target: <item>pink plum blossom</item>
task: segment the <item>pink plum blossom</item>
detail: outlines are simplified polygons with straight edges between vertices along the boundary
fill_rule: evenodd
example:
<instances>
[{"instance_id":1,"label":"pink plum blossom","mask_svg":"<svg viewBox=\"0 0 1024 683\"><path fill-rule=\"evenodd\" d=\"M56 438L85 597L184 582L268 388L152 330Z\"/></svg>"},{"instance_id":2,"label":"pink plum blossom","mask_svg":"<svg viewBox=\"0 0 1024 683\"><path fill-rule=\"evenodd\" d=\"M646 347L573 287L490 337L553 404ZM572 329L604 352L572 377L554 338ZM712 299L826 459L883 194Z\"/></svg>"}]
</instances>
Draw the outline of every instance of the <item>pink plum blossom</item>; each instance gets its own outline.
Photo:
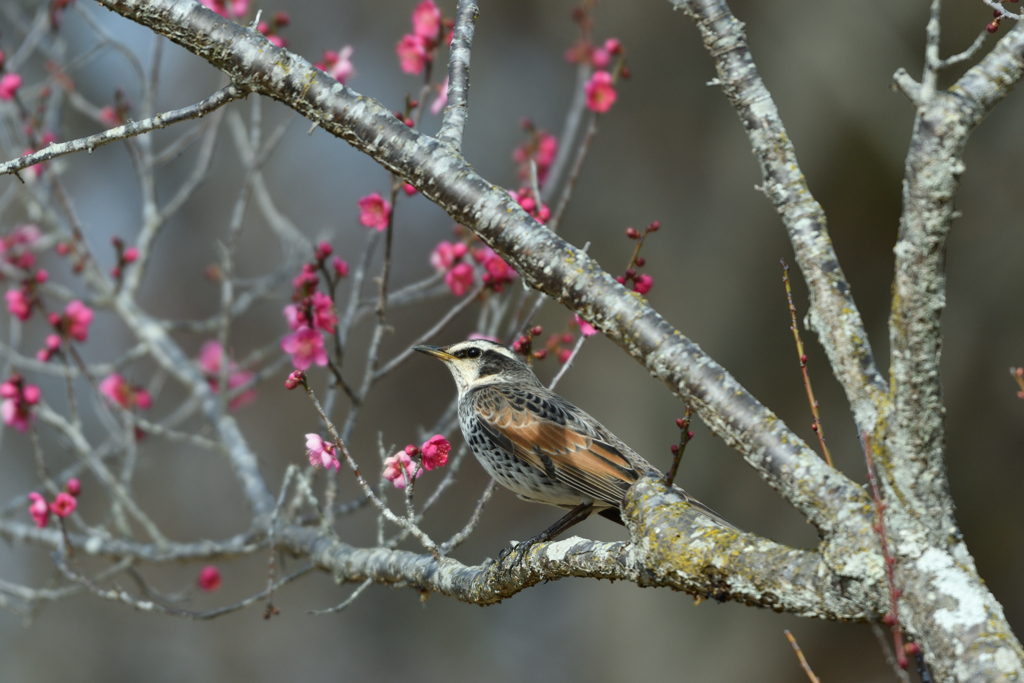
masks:
<instances>
[{"instance_id":1,"label":"pink plum blossom","mask_svg":"<svg viewBox=\"0 0 1024 683\"><path fill-rule=\"evenodd\" d=\"M103 380L99 386L100 393L113 403L130 410L135 408L146 409L151 408L152 400L150 394L144 389L132 385L128 382L118 373L112 373Z\"/></svg>"},{"instance_id":2,"label":"pink plum blossom","mask_svg":"<svg viewBox=\"0 0 1024 683\"><path fill-rule=\"evenodd\" d=\"M458 242L454 244L446 241L442 241L435 248L430 257L430 264L439 272L443 272L449 269L465 255L468 249L464 243Z\"/></svg>"},{"instance_id":3,"label":"pink plum blossom","mask_svg":"<svg viewBox=\"0 0 1024 683\"><path fill-rule=\"evenodd\" d=\"M483 266L486 271L482 277L483 282L496 291L500 291L505 283L510 283L516 279L517 273L499 256L489 247L484 247L473 252L474 259Z\"/></svg>"},{"instance_id":4,"label":"pink plum blossom","mask_svg":"<svg viewBox=\"0 0 1024 683\"><path fill-rule=\"evenodd\" d=\"M4 399L0 405L0 416L5 424L21 432L26 431L31 421L34 417L29 408L39 402L41 395L39 387L35 385L25 385L20 375L15 373L6 381L0 384L0 398Z\"/></svg>"},{"instance_id":5,"label":"pink plum blossom","mask_svg":"<svg viewBox=\"0 0 1024 683\"><path fill-rule=\"evenodd\" d=\"M54 501L50 506L50 511L58 517L63 518L71 514L77 507L77 499L69 493L65 492L58 493Z\"/></svg>"},{"instance_id":6,"label":"pink plum blossom","mask_svg":"<svg viewBox=\"0 0 1024 683\"><path fill-rule=\"evenodd\" d=\"M617 93L614 87L612 75L608 72L603 70L597 70L591 77L585 86L586 106L591 110L598 113L606 113L617 100Z\"/></svg>"},{"instance_id":7,"label":"pink plum blossom","mask_svg":"<svg viewBox=\"0 0 1024 683\"><path fill-rule=\"evenodd\" d=\"M73 338L79 341L86 341L88 334L89 326L93 318L93 311L79 300L73 300L65 306L64 322L68 334Z\"/></svg>"},{"instance_id":8,"label":"pink plum blossom","mask_svg":"<svg viewBox=\"0 0 1024 683\"><path fill-rule=\"evenodd\" d=\"M5 73L0 79L0 101L8 101L14 98L17 91L21 86L23 81L21 76L16 73Z\"/></svg>"},{"instance_id":9,"label":"pink plum blossom","mask_svg":"<svg viewBox=\"0 0 1024 683\"><path fill-rule=\"evenodd\" d=\"M414 474L417 479L423 474L423 469L417 467L410 456L404 451L400 451L393 456L389 457L384 460L384 468L383 475L384 479L392 482L396 488L403 489L406 487L406 483L413 478Z\"/></svg>"},{"instance_id":10,"label":"pink plum blossom","mask_svg":"<svg viewBox=\"0 0 1024 683\"><path fill-rule=\"evenodd\" d=\"M396 46L396 53L400 61L400 66L403 72L409 74L418 74L422 73L429 58L426 41L423 37L415 34L405 34Z\"/></svg>"},{"instance_id":11,"label":"pink plum blossom","mask_svg":"<svg viewBox=\"0 0 1024 683\"><path fill-rule=\"evenodd\" d=\"M453 293L459 297L463 296L473 284L475 279L475 272L472 266L467 263L458 263L449 270L445 275L445 282Z\"/></svg>"},{"instance_id":12,"label":"pink plum blossom","mask_svg":"<svg viewBox=\"0 0 1024 683\"><path fill-rule=\"evenodd\" d=\"M326 50L323 52L322 61L314 65L343 84L355 74L354 66L350 59L354 48L350 45L346 45L338 51Z\"/></svg>"},{"instance_id":13,"label":"pink plum blossom","mask_svg":"<svg viewBox=\"0 0 1024 683\"><path fill-rule=\"evenodd\" d=\"M48 522L50 513L50 508L43 496L37 492L30 492L28 496L31 502L28 510L30 515L34 520L37 527L42 528L46 526Z\"/></svg>"},{"instance_id":14,"label":"pink plum blossom","mask_svg":"<svg viewBox=\"0 0 1024 683\"><path fill-rule=\"evenodd\" d=\"M70 478L67 482L65 487L68 493L76 497L80 494L81 490L81 481L77 478Z\"/></svg>"},{"instance_id":15,"label":"pink plum blossom","mask_svg":"<svg viewBox=\"0 0 1024 683\"><path fill-rule=\"evenodd\" d=\"M206 592L211 592L215 591L221 587L222 581L220 572L216 567L211 565L203 568L199 574L197 582L200 589Z\"/></svg>"},{"instance_id":16,"label":"pink plum blossom","mask_svg":"<svg viewBox=\"0 0 1024 683\"><path fill-rule=\"evenodd\" d=\"M25 404L30 405L34 405L38 403L41 398L41 391L39 387L35 385L28 384L23 387L22 392L22 398Z\"/></svg>"},{"instance_id":17,"label":"pink plum blossom","mask_svg":"<svg viewBox=\"0 0 1024 683\"><path fill-rule=\"evenodd\" d=\"M349 272L349 264L339 257L335 256L333 259L332 264L335 275L339 278L343 278L347 276Z\"/></svg>"},{"instance_id":18,"label":"pink plum blossom","mask_svg":"<svg viewBox=\"0 0 1024 683\"><path fill-rule=\"evenodd\" d=\"M11 315L22 321L30 319L32 306L31 301L23 289L13 289L7 291L5 295L8 310Z\"/></svg>"},{"instance_id":19,"label":"pink plum blossom","mask_svg":"<svg viewBox=\"0 0 1024 683\"><path fill-rule=\"evenodd\" d=\"M412 22L414 34L421 37L430 42L436 42L439 38L441 26L441 12L437 7L433 0L422 0L414 9L412 13Z\"/></svg>"},{"instance_id":20,"label":"pink plum blossom","mask_svg":"<svg viewBox=\"0 0 1024 683\"><path fill-rule=\"evenodd\" d=\"M444 466L447 462L449 453L451 449L451 443L442 435L439 434L432 437L421 446L422 460L423 468L429 471L435 468Z\"/></svg>"},{"instance_id":21,"label":"pink plum blossom","mask_svg":"<svg viewBox=\"0 0 1024 683\"><path fill-rule=\"evenodd\" d=\"M301 327L292 334L285 336L280 344L284 351L292 356L292 363L297 370L306 370L313 364L325 366L328 360L326 351L324 347L324 340L321 332L307 327Z\"/></svg>"},{"instance_id":22,"label":"pink plum blossom","mask_svg":"<svg viewBox=\"0 0 1024 683\"><path fill-rule=\"evenodd\" d=\"M606 69L611 61L611 55L604 47L599 47L591 50L590 59L591 63L595 69Z\"/></svg>"},{"instance_id":23,"label":"pink plum blossom","mask_svg":"<svg viewBox=\"0 0 1024 683\"><path fill-rule=\"evenodd\" d=\"M581 334L585 337L589 337L594 335L598 332L595 327L583 319L579 315L575 315L575 320L579 328Z\"/></svg>"},{"instance_id":24,"label":"pink plum blossom","mask_svg":"<svg viewBox=\"0 0 1024 683\"><path fill-rule=\"evenodd\" d=\"M314 467L322 467L329 469L339 470L340 464L336 456L336 449L335 445L327 442L318 435L314 433L305 434L307 451L310 463Z\"/></svg>"},{"instance_id":25,"label":"pink plum blossom","mask_svg":"<svg viewBox=\"0 0 1024 683\"><path fill-rule=\"evenodd\" d=\"M224 356L220 342L216 340L208 340L202 347L198 359L198 363L213 390L218 391L221 364ZM238 370L234 361L229 361L229 371L228 386L229 390L234 389L249 382L252 377L252 373ZM234 410L255 400L256 396L255 390L250 389L232 399L229 404L229 409Z\"/></svg>"},{"instance_id":26,"label":"pink plum blossom","mask_svg":"<svg viewBox=\"0 0 1024 683\"><path fill-rule=\"evenodd\" d=\"M389 202L383 199L379 193L374 192L369 195L362 198L357 202L360 210L360 223L364 226L376 229L378 231L383 231L387 228L391 212L391 206Z\"/></svg>"}]
</instances>

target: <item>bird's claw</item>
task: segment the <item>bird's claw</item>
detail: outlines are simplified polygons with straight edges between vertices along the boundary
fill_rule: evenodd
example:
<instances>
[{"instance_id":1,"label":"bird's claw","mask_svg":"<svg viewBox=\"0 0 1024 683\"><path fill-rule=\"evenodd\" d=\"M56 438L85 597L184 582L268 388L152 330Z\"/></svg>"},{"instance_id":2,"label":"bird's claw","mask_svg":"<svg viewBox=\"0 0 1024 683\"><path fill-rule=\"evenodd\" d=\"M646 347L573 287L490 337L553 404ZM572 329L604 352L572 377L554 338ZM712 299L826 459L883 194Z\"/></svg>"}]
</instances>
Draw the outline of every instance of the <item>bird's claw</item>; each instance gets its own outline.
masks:
<instances>
[{"instance_id":1,"label":"bird's claw","mask_svg":"<svg viewBox=\"0 0 1024 683\"><path fill-rule=\"evenodd\" d=\"M513 542L513 544L503 549L499 555L497 564L504 567L506 573L511 574L512 570L519 568L522 564L530 550L536 543L548 540L543 533L522 542Z\"/></svg>"}]
</instances>

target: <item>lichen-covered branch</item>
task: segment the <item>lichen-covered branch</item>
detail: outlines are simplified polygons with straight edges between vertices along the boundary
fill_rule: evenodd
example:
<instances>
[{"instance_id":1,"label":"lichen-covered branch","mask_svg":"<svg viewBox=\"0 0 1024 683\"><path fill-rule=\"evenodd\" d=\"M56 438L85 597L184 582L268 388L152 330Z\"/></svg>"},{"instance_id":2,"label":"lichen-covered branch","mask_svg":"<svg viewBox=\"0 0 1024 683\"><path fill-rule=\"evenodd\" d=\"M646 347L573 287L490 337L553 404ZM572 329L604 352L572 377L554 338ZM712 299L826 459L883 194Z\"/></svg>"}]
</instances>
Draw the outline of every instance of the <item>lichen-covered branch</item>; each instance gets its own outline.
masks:
<instances>
[{"instance_id":1,"label":"lichen-covered branch","mask_svg":"<svg viewBox=\"0 0 1024 683\"><path fill-rule=\"evenodd\" d=\"M944 463L945 449L944 409L940 376L941 337L940 316L945 304L945 242L955 214L954 196L965 168L962 158L968 135L1024 74L1024 26L1018 24L980 61L947 90L929 93L923 87L906 162L903 192L903 210L897 244L890 329L892 364L891 415L885 420L885 445L891 459L887 466L899 496L929 526L933 542L946 544L958 536ZM926 74L925 85L933 79Z\"/></svg>"},{"instance_id":2,"label":"lichen-covered branch","mask_svg":"<svg viewBox=\"0 0 1024 683\"><path fill-rule=\"evenodd\" d=\"M677 8L682 8L696 23L705 45L715 62L717 81L741 120L762 173L762 189L781 216L810 293L809 326L817 333L835 374L845 391L859 431L873 431L879 414L883 412L887 386L877 367L862 320L828 233L824 210L812 195L798 162L793 144L782 122L778 110L755 65L742 24L733 14L724 0L669 0Z\"/></svg>"}]
</instances>

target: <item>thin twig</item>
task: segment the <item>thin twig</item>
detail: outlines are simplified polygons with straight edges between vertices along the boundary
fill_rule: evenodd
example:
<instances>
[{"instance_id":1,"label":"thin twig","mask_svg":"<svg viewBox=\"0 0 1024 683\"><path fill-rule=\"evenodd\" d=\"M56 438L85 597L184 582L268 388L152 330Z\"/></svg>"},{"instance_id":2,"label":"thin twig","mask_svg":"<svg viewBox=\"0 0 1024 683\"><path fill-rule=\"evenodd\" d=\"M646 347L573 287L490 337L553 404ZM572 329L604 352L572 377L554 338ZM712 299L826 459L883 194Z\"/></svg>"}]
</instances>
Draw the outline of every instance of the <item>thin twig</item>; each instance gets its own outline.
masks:
<instances>
[{"instance_id":1,"label":"thin twig","mask_svg":"<svg viewBox=\"0 0 1024 683\"><path fill-rule=\"evenodd\" d=\"M806 392L814 420L812 427L818 438L824 458L830 467L833 466L831 456L826 444L818 408L818 404L814 396L807 368L807 358L798 329L797 317L788 276L789 267L784 260L780 260L783 270L783 277L789 309L791 316L791 330L794 336Z\"/></svg>"},{"instance_id":2,"label":"thin twig","mask_svg":"<svg viewBox=\"0 0 1024 683\"><path fill-rule=\"evenodd\" d=\"M245 91L234 85L229 85L202 101L184 108L163 113L142 121L128 123L91 136L62 143L54 143L39 151L9 161L0 165L0 175L11 174L38 163L71 153L83 151L91 152L95 148L115 141L132 137L165 127L184 120L202 117L228 103L245 96Z\"/></svg>"},{"instance_id":3,"label":"thin twig","mask_svg":"<svg viewBox=\"0 0 1024 683\"><path fill-rule=\"evenodd\" d=\"M802 651L795 638L787 628L784 633L792 646L803 669L812 683L820 683L820 679L814 674Z\"/></svg>"},{"instance_id":4,"label":"thin twig","mask_svg":"<svg viewBox=\"0 0 1024 683\"><path fill-rule=\"evenodd\" d=\"M890 612L885 616L885 620L890 626L893 639L896 661L901 669L906 669L908 662L902 641L902 635L900 626L898 604L901 592L895 585L895 571L896 559L890 554L887 537L884 511L887 506L882 500L871 444L871 437L866 433L861 433L861 439L866 461L868 480L875 508L875 515L876 519L874 528L879 538L884 561L890 601Z\"/></svg>"}]
</instances>

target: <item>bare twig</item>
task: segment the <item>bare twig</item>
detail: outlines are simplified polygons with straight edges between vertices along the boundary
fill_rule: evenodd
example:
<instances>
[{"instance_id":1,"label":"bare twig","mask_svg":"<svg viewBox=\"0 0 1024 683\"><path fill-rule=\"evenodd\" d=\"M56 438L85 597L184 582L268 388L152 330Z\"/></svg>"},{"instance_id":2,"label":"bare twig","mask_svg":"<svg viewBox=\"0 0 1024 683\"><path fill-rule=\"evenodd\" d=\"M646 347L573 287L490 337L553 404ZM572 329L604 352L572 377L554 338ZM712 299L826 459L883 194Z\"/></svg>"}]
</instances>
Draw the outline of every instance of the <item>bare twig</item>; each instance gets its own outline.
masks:
<instances>
[{"instance_id":1,"label":"bare twig","mask_svg":"<svg viewBox=\"0 0 1024 683\"><path fill-rule=\"evenodd\" d=\"M119 140L150 132L184 120L202 117L228 103L245 96L245 91L234 85L229 85L202 101L193 105L161 114L138 122L133 122L113 128L98 134L62 143L54 143L42 150L9 161L0 165L0 175L11 174L28 167L57 157L76 152L85 151L90 152L97 147Z\"/></svg>"}]
</instances>

